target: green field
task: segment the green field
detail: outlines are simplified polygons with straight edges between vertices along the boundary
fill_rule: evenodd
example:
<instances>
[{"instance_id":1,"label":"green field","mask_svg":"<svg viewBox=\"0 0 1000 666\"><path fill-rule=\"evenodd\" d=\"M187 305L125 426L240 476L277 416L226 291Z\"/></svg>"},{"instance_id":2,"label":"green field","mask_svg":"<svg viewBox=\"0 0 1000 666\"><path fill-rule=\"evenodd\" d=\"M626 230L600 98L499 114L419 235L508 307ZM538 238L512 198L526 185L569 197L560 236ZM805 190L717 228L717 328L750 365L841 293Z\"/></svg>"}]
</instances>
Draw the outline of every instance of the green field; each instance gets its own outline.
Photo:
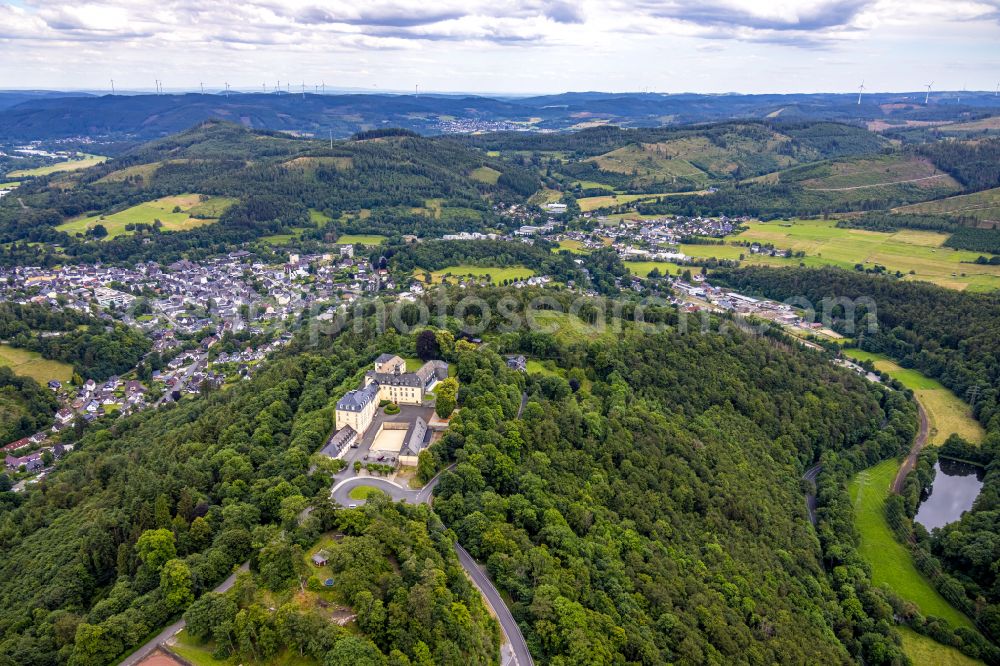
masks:
<instances>
[{"instance_id":1,"label":"green field","mask_svg":"<svg viewBox=\"0 0 1000 666\"><path fill-rule=\"evenodd\" d=\"M851 269L859 262L869 268L878 263L890 270L910 274L906 278L927 281L956 290L989 291L1000 288L1000 266L986 266L964 263L974 261L980 253L941 247L948 234L906 229L891 233L854 229L837 228L834 220L792 220L793 221L749 222L745 231L732 238L750 242L771 243L780 250L805 251L806 257L801 259L752 255L743 247L683 246L682 251L691 256L714 256L720 258L738 258L741 253L746 253L745 263L778 266L805 264L811 266L831 265Z\"/></svg>"},{"instance_id":2,"label":"green field","mask_svg":"<svg viewBox=\"0 0 1000 666\"><path fill-rule=\"evenodd\" d=\"M11 172L6 175L11 178L32 177L38 177L48 175L59 172L72 171L87 168L99 164L110 158L102 156L94 155L86 155L79 159L68 160L50 165L33 169L21 170Z\"/></svg>"},{"instance_id":3,"label":"green field","mask_svg":"<svg viewBox=\"0 0 1000 666\"><path fill-rule=\"evenodd\" d=\"M566 239L559 242L558 245L557 250L567 250L572 253L579 254L588 254L589 250L584 245L581 241L570 239Z\"/></svg>"},{"instance_id":4,"label":"green field","mask_svg":"<svg viewBox=\"0 0 1000 666\"><path fill-rule=\"evenodd\" d=\"M446 276L452 284L460 277L474 277L481 278L489 275L493 284L497 284L505 280L521 280L532 276L536 273L532 269L522 266L496 267L486 267L471 265L456 265L447 267L431 272L431 283L440 283ZM416 269L413 275L418 279L423 279L424 270Z\"/></svg>"},{"instance_id":5,"label":"green field","mask_svg":"<svg viewBox=\"0 0 1000 666\"><path fill-rule=\"evenodd\" d=\"M316 226L320 226L324 225L332 220L332 218L326 214L320 211L313 209L309 209L309 215L310 219Z\"/></svg>"},{"instance_id":6,"label":"green field","mask_svg":"<svg viewBox=\"0 0 1000 666\"><path fill-rule=\"evenodd\" d=\"M902 646L905 653L912 661L915 666L975 666L983 663L964 654L954 647L943 645L926 636L920 634L905 626L895 627L902 637Z\"/></svg>"},{"instance_id":7,"label":"green field","mask_svg":"<svg viewBox=\"0 0 1000 666\"><path fill-rule=\"evenodd\" d=\"M551 361L544 362L536 360L530 359L526 361L526 369L529 374L540 374L544 376L563 376L563 373L557 369L553 369L544 364L547 363L554 363Z\"/></svg>"},{"instance_id":8,"label":"green field","mask_svg":"<svg viewBox=\"0 0 1000 666\"><path fill-rule=\"evenodd\" d=\"M579 198L577 202L582 212L590 212L602 208L616 206L655 198L655 195L641 194L609 194L611 195Z\"/></svg>"},{"instance_id":9,"label":"green field","mask_svg":"<svg viewBox=\"0 0 1000 666\"><path fill-rule=\"evenodd\" d=\"M0 190L4 190L13 189L20 185L20 181L10 181L8 182L0 182Z\"/></svg>"},{"instance_id":10,"label":"green field","mask_svg":"<svg viewBox=\"0 0 1000 666\"><path fill-rule=\"evenodd\" d=\"M262 236L259 240L270 245L278 246L287 244L299 238L304 230L300 229L296 233L282 234L274 234L266 236Z\"/></svg>"},{"instance_id":11,"label":"green field","mask_svg":"<svg viewBox=\"0 0 1000 666\"><path fill-rule=\"evenodd\" d=\"M95 215L73 219L57 226L58 230L71 234L84 233L97 224L103 225L108 231L107 239L133 234L126 226L132 224L152 224L159 218L163 231L182 231L217 222L222 213L237 201L227 197L209 197L202 201L200 194L185 194L165 197L133 206L119 212L106 215ZM173 212L176 207L180 212Z\"/></svg>"},{"instance_id":12,"label":"green field","mask_svg":"<svg viewBox=\"0 0 1000 666\"><path fill-rule=\"evenodd\" d=\"M916 568L908 549L896 540L885 519L884 504L900 463L893 458L861 472L849 483L848 489L854 508L856 526L860 537L859 552L871 565L873 582L876 586L887 585L902 598L915 604L923 615L932 615L943 618L954 627L962 626L973 628L969 619L949 604Z\"/></svg>"},{"instance_id":13,"label":"green field","mask_svg":"<svg viewBox=\"0 0 1000 666\"><path fill-rule=\"evenodd\" d=\"M679 179L686 184L704 185L709 181L706 173L686 158L695 157L698 150L691 150L693 144L691 140L680 139L656 144L631 144L588 160L597 164L599 168L605 171L619 173L633 176L633 184L640 184L654 181L661 182L668 181L675 182Z\"/></svg>"},{"instance_id":14,"label":"green field","mask_svg":"<svg viewBox=\"0 0 1000 666\"><path fill-rule=\"evenodd\" d=\"M601 189L610 191L614 191L614 187L610 185L593 181L576 181L571 184L572 187L578 187L582 189Z\"/></svg>"},{"instance_id":15,"label":"green field","mask_svg":"<svg viewBox=\"0 0 1000 666\"><path fill-rule=\"evenodd\" d=\"M871 360L877 369L900 381L904 386L912 390L927 414L930 428L929 443L936 445L943 444L950 434L955 433L972 443L981 442L985 435L983 428L973 417L971 407L958 398L954 393L935 380L924 375L917 370L903 368L886 356L857 349L845 349L844 354L857 360Z\"/></svg>"},{"instance_id":16,"label":"green field","mask_svg":"<svg viewBox=\"0 0 1000 666\"><path fill-rule=\"evenodd\" d=\"M1000 187L988 190L905 206L895 209L893 212L950 215L974 217L985 222L1000 222Z\"/></svg>"},{"instance_id":17,"label":"green field","mask_svg":"<svg viewBox=\"0 0 1000 666\"><path fill-rule=\"evenodd\" d=\"M73 374L73 367L68 364L43 358L36 352L14 347L6 344L0 344L0 365L10 367L16 374L33 378L40 384L44 385L49 381L55 379L64 383L69 382Z\"/></svg>"},{"instance_id":18,"label":"green field","mask_svg":"<svg viewBox=\"0 0 1000 666\"><path fill-rule=\"evenodd\" d=\"M588 342L610 332L610 329L592 325L571 314L549 310L532 310L528 318L529 325L539 332L550 333L564 343L581 342Z\"/></svg>"},{"instance_id":19,"label":"green field","mask_svg":"<svg viewBox=\"0 0 1000 666\"><path fill-rule=\"evenodd\" d=\"M661 274L668 275L676 275L683 272L686 268L695 272L701 270L696 267L684 266L672 262L662 261L625 261L625 265L633 275L645 278L654 267L658 268Z\"/></svg>"},{"instance_id":20,"label":"green field","mask_svg":"<svg viewBox=\"0 0 1000 666\"><path fill-rule=\"evenodd\" d=\"M501 172L488 166L482 166L475 169L470 172L469 177L474 180L481 183L494 185L498 182Z\"/></svg>"},{"instance_id":21,"label":"green field","mask_svg":"<svg viewBox=\"0 0 1000 666\"><path fill-rule=\"evenodd\" d=\"M387 236L371 234L343 234L337 240L337 244L353 245L377 246L382 244L387 240Z\"/></svg>"},{"instance_id":22,"label":"green field","mask_svg":"<svg viewBox=\"0 0 1000 666\"><path fill-rule=\"evenodd\" d=\"M547 203L553 203L558 202L562 199L563 193L557 190L545 188L542 188L531 196L528 201L529 204L541 206Z\"/></svg>"}]
</instances>

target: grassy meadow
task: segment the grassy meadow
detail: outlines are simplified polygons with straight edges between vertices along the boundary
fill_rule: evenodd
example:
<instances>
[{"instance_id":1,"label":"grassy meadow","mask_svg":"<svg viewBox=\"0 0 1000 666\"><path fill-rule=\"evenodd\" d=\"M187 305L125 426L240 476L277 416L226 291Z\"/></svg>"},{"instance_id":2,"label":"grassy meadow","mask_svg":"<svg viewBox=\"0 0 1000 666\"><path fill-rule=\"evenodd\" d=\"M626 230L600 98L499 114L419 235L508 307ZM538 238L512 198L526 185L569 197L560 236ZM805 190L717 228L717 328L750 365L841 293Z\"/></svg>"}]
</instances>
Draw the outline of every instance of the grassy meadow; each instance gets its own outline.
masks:
<instances>
[{"instance_id":1,"label":"grassy meadow","mask_svg":"<svg viewBox=\"0 0 1000 666\"><path fill-rule=\"evenodd\" d=\"M1000 266L984 266L967 263L975 260L981 253L951 249L941 246L948 237L944 233L906 229L891 233L854 229L837 228L835 220L791 220L793 221L749 222L746 230L732 238L742 241L769 243L782 250L804 251L807 255L802 259L750 255L746 248L731 246L683 246L682 251L691 256L713 256L723 259L738 259L740 254L746 254L745 263L776 266L804 264L808 266L831 265L849 269L860 263L870 268L879 263L890 270L907 274L907 278L926 281L957 290L988 291L1000 289Z\"/></svg>"},{"instance_id":2,"label":"grassy meadow","mask_svg":"<svg viewBox=\"0 0 1000 666\"><path fill-rule=\"evenodd\" d=\"M976 666L984 663L964 654L954 647L943 645L905 626L896 626L897 631L901 634L903 651L911 660L915 666Z\"/></svg>"},{"instance_id":3,"label":"grassy meadow","mask_svg":"<svg viewBox=\"0 0 1000 666\"><path fill-rule=\"evenodd\" d=\"M352 245L377 246L382 244L387 240L387 236L372 234L344 234L337 238L337 244Z\"/></svg>"},{"instance_id":4,"label":"grassy meadow","mask_svg":"<svg viewBox=\"0 0 1000 666\"><path fill-rule=\"evenodd\" d=\"M226 197L210 197L203 201L200 194L173 195L136 205L116 213L79 217L63 223L55 228L70 234L85 233L99 223L108 230L108 239L133 234L125 226L135 224L153 224L155 220L160 219L163 231L182 231L217 222L219 217L237 200ZM176 207L180 212L173 212Z\"/></svg>"},{"instance_id":5,"label":"grassy meadow","mask_svg":"<svg viewBox=\"0 0 1000 666\"><path fill-rule=\"evenodd\" d=\"M665 193L643 194L611 194L600 196L577 198L577 202L582 212L591 212L598 209L632 203L647 201L651 201L661 197L702 195L701 191L695 192L681 192ZM627 217L635 217L635 215L630 215Z\"/></svg>"},{"instance_id":6,"label":"grassy meadow","mask_svg":"<svg viewBox=\"0 0 1000 666\"><path fill-rule=\"evenodd\" d=\"M558 250L567 250L572 253L577 254L588 254L589 252L582 242L574 239L564 239L558 243Z\"/></svg>"},{"instance_id":7,"label":"grassy meadow","mask_svg":"<svg viewBox=\"0 0 1000 666\"><path fill-rule=\"evenodd\" d=\"M42 385L53 379L66 383L72 378L73 369L71 365L57 361L45 359L36 352L11 346L7 344L0 344L0 365L10 367L16 374L32 378Z\"/></svg>"},{"instance_id":8,"label":"grassy meadow","mask_svg":"<svg viewBox=\"0 0 1000 666\"><path fill-rule=\"evenodd\" d=\"M701 270L697 267L685 266L672 262L664 261L625 261L625 265L633 275L645 278L654 267L659 269L661 274L673 276L683 272L686 269L692 270L692 274Z\"/></svg>"},{"instance_id":9,"label":"grassy meadow","mask_svg":"<svg viewBox=\"0 0 1000 666\"><path fill-rule=\"evenodd\" d=\"M60 172L73 171L90 167L101 163L110 158L102 156L89 154L77 159L73 159L64 161L38 168L14 171L7 174L8 177L13 178L38 177Z\"/></svg>"},{"instance_id":10,"label":"grassy meadow","mask_svg":"<svg viewBox=\"0 0 1000 666\"><path fill-rule=\"evenodd\" d=\"M309 212L310 221L318 227L324 225L332 220L332 218L326 214L320 211L314 209L310 209Z\"/></svg>"},{"instance_id":11,"label":"grassy meadow","mask_svg":"<svg viewBox=\"0 0 1000 666\"><path fill-rule=\"evenodd\" d=\"M532 310L528 316L529 324L540 332L546 332L553 335L562 342L567 343L592 341L601 336L609 333L611 329L587 323L575 315L551 310Z\"/></svg>"},{"instance_id":12,"label":"grassy meadow","mask_svg":"<svg viewBox=\"0 0 1000 666\"><path fill-rule=\"evenodd\" d=\"M955 433L973 443L981 442L985 435L983 428L973 417L971 407L960 399L951 391L935 380L924 375L916 370L903 368L886 356L857 349L845 349L844 354L857 360L871 360L877 369L888 374L913 391L917 399L925 409L930 427L929 443L935 445L943 444L950 434Z\"/></svg>"},{"instance_id":13,"label":"grassy meadow","mask_svg":"<svg viewBox=\"0 0 1000 666\"><path fill-rule=\"evenodd\" d=\"M486 184L494 185L498 182L501 172L490 167L482 166L471 171L469 177L478 182Z\"/></svg>"},{"instance_id":14,"label":"grassy meadow","mask_svg":"<svg viewBox=\"0 0 1000 666\"><path fill-rule=\"evenodd\" d=\"M908 549L896 540L885 518L884 504L899 466L898 460L890 459L859 473L849 484L848 489L854 508L855 524L860 537L859 552L871 565L873 583L877 586L885 584L901 597L917 605L923 615L933 615L945 619L954 627L962 626L973 628L970 620L947 602L916 568Z\"/></svg>"},{"instance_id":15,"label":"grassy meadow","mask_svg":"<svg viewBox=\"0 0 1000 666\"><path fill-rule=\"evenodd\" d=\"M450 266L431 272L431 284L437 284L447 277L450 282L454 282L461 277L470 277L483 278L488 275L494 285L506 280L519 280L534 276L535 272L531 269L523 266L495 267L484 267L467 264ZM414 277L422 281L425 271L417 268L414 272Z\"/></svg>"}]
</instances>

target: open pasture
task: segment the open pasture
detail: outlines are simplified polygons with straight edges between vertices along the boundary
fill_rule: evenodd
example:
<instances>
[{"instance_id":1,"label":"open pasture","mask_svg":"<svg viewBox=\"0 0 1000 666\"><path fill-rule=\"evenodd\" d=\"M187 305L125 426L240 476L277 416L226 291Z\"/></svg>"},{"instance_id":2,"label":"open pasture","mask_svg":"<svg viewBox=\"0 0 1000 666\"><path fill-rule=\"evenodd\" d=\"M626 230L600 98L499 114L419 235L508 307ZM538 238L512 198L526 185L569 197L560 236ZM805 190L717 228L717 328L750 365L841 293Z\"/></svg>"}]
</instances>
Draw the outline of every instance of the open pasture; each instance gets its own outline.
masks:
<instances>
[{"instance_id":1,"label":"open pasture","mask_svg":"<svg viewBox=\"0 0 1000 666\"><path fill-rule=\"evenodd\" d=\"M803 188L821 191L870 188L905 183L914 183L929 187L946 187L956 191L961 190L960 185L945 173L939 170L928 160L915 157L895 155L865 159L857 159L832 162L825 167L829 174L802 181Z\"/></svg>"},{"instance_id":2,"label":"open pasture","mask_svg":"<svg viewBox=\"0 0 1000 666\"><path fill-rule=\"evenodd\" d=\"M907 548L896 540L886 520L884 505L900 463L893 458L861 472L852 479L847 488L854 508L854 521L860 537L858 552L870 564L872 571L872 582L877 586L885 584L902 598L915 604L924 615L933 615L945 619L953 628L960 626L972 628L970 620L947 602L917 569Z\"/></svg>"},{"instance_id":3,"label":"open pasture","mask_svg":"<svg viewBox=\"0 0 1000 666\"><path fill-rule=\"evenodd\" d=\"M54 173L84 169L101 163L109 159L103 156L87 154L77 159L73 159L55 163L47 166L30 169L14 171L7 174L7 177L14 178L39 177L49 175Z\"/></svg>"},{"instance_id":4,"label":"open pasture","mask_svg":"<svg viewBox=\"0 0 1000 666\"><path fill-rule=\"evenodd\" d=\"M748 248L721 248L717 246L683 246L682 251L692 256L715 256L719 258L737 258L744 252L746 264L782 266L804 264L808 266L831 265L851 269L858 263L870 268L877 264L885 266L889 270L907 274L907 278L926 281L957 290L989 291L1000 288L1000 266L978 265L972 263L980 253L941 247L948 234L907 229L892 233L853 229L837 228L834 220L793 220L789 221L750 222L747 229L733 238L763 244L770 243L780 250L790 249L807 253L805 259L750 255Z\"/></svg>"},{"instance_id":5,"label":"open pasture","mask_svg":"<svg viewBox=\"0 0 1000 666\"><path fill-rule=\"evenodd\" d=\"M984 436L983 427L974 419L970 406L961 400L951 391L937 381L913 369L903 368L887 356L857 349L845 349L844 354L856 360L871 360L879 371L884 372L901 382L904 386L912 390L927 414L930 428L929 443L936 445L943 444L950 434L955 433L972 443L981 442Z\"/></svg>"},{"instance_id":6,"label":"open pasture","mask_svg":"<svg viewBox=\"0 0 1000 666\"><path fill-rule=\"evenodd\" d=\"M445 267L439 270L430 272L432 284L440 283L445 279L453 283L464 277L484 278L489 276L493 284L498 284L506 280L519 280L531 277L536 273L531 269L523 266L493 267L487 267L465 264ZM413 272L415 278L423 280L425 270L417 269Z\"/></svg>"},{"instance_id":7,"label":"open pasture","mask_svg":"<svg viewBox=\"0 0 1000 666\"><path fill-rule=\"evenodd\" d=\"M33 378L40 384L44 385L49 381L54 379L65 383L71 380L74 368L68 364L43 358L39 353L5 344L0 344L0 365L10 367L15 374Z\"/></svg>"},{"instance_id":8,"label":"open pasture","mask_svg":"<svg viewBox=\"0 0 1000 666\"><path fill-rule=\"evenodd\" d=\"M494 185L498 182L501 172L488 166L481 166L471 171L469 175L475 181L486 184Z\"/></svg>"},{"instance_id":9,"label":"open pasture","mask_svg":"<svg viewBox=\"0 0 1000 666\"><path fill-rule=\"evenodd\" d=\"M107 230L109 239L134 233L125 226L137 224L152 225L158 219L162 224L162 231L182 231L217 222L219 217L237 200L226 197L207 197L203 200L200 194L173 195L136 205L116 213L79 217L68 221L55 228L70 234L85 233L96 225L101 223Z\"/></svg>"},{"instance_id":10,"label":"open pasture","mask_svg":"<svg viewBox=\"0 0 1000 666\"><path fill-rule=\"evenodd\" d=\"M352 245L377 246L382 244L387 240L386 236L374 234L344 234L337 238L337 244Z\"/></svg>"}]
</instances>

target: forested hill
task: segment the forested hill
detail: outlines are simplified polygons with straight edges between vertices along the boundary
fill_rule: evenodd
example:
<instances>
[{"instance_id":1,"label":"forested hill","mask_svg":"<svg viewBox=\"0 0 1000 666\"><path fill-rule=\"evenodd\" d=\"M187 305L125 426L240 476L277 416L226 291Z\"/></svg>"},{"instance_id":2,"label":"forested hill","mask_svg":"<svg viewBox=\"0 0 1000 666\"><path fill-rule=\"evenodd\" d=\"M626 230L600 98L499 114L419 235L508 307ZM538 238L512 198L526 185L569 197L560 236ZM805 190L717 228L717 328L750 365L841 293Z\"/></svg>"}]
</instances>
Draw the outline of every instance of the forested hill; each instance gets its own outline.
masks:
<instances>
[{"instance_id":1,"label":"forested hill","mask_svg":"<svg viewBox=\"0 0 1000 666\"><path fill-rule=\"evenodd\" d=\"M855 337L861 349L881 353L939 380L973 408L973 413L987 431L983 442L970 443L952 435L941 449L942 455L977 462L986 469L983 486L971 510L931 536L915 522L916 543L915 560L923 563L922 571L929 574L942 595L977 621L977 627L988 637L1000 645L1000 572L995 564L1000 560L1000 299L994 294L969 294L922 283L895 280L836 269L780 269L747 268L734 270L724 269L713 275L746 293L759 293L778 299L805 297L818 304L824 298L870 299L877 307L878 331L860 333ZM870 307L858 307L854 314L856 330L864 331ZM848 313L837 309L834 328L845 326Z\"/></svg>"},{"instance_id":2,"label":"forested hill","mask_svg":"<svg viewBox=\"0 0 1000 666\"><path fill-rule=\"evenodd\" d=\"M855 375L844 374L817 356L741 336L636 333L567 345L554 341L549 349L569 377L533 375L526 386L528 400L521 419L514 419L518 406L516 381L507 375L499 357L483 353L458 362L464 405L436 452L445 461L456 455L459 465L441 479L434 507L505 592L539 663L591 664L762 663L903 663L888 626L890 607L867 581L863 568L840 552L825 560L839 566L836 586L827 577L798 483L803 470L822 452L864 461L896 454L913 433L913 422L902 394L891 397ZM543 347L538 334L526 334L521 344Z\"/></svg>"},{"instance_id":3,"label":"forested hill","mask_svg":"<svg viewBox=\"0 0 1000 666\"><path fill-rule=\"evenodd\" d=\"M22 141L86 136L156 138L210 119L238 122L250 128L292 131L342 138L371 127L399 126L429 134L500 127L522 130L563 130L577 128L582 120L636 127L713 122L734 119L833 120L849 122L879 119L904 128L907 120L971 120L996 111L1000 103L992 93L960 92L961 104L954 93L936 93L930 104L923 104L923 93L868 93L860 106L853 94L726 95L586 92L527 97L499 98L466 95L316 94L314 89L290 89L272 95L255 91L229 94L91 95L30 92L0 93L0 140Z\"/></svg>"},{"instance_id":4,"label":"forested hill","mask_svg":"<svg viewBox=\"0 0 1000 666\"><path fill-rule=\"evenodd\" d=\"M0 662L31 666L112 664L226 576L234 565L249 559L255 582L191 607L192 634L247 658L293 649L307 655L302 664L486 663L495 648L495 632L449 550L453 534L477 556L509 599L538 663L634 664L701 663L902 663L891 629L891 609L860 567L841 551L822 556L806 514L799 478L819 454L873 461L897 453L914 433L907 401L805 350L737 333L632 332L593 340L533 332L484 331L491 344L477 349L443 334L440 355L455 364L461 409L443 440L432 448L439 464L458 462L441 480L433 507L448 531L422 508L396 512L377 501L361 510L329 506L330 479L322 465L311 471L309 455L321 447L331 429L333 404L379 353L414 354L415 337L368 327L345 329L310 347L303 338L249 382L172 408L139 414L93 432L36 488L24 495L4 494L0 503ZM293 607L271 615L265 605L302 579L295 563L320 535L334 529L348 536L333 552L340 601L355 606L360 634L350 634ZM495 350L545 349L560 370L530 377L509 369ZM475 289L483 298L530 298L531 293ZM344 661L342 654L368 654L360 661ZM298 518L309 503L316 508L304 521ZM529 398L519 418L522 390Z\"/></svg>"},{"instance_id":5,"label":"forested hill","mask_svg":"<svg viewBox=\"0 0 1000 666\"><path fill-rule=\"evenodd\" d=\"M18 241L46 242L47 255L23 246L5 248L6 263L54 263L64 260L134 261L153 256L162 260L217 251L269 234L292 233L308 238L327 239L328 224L363 224L366 229L392 234L409 233L432 235L460 229L479 228L491 217L491 204L497 200L522 201L536 189L538 176L450 140L421 138L408 132L378 132L371 138L333 142L304 140L269 132L254 132L229 123L212 122L137 148L113 160L85 170L42 177L20 186L17 196L0 200L0 244ZM231 206L200 217L218 217L218 222L177 231L139 223L108 239L58 225L80 218L95 220L162 197L189 193L235 201ZM487 165L499 173L492 183L472 178L474 170ZM56 243L64 249L57 254L52 250Z\"/></svg>"}]
</instances>

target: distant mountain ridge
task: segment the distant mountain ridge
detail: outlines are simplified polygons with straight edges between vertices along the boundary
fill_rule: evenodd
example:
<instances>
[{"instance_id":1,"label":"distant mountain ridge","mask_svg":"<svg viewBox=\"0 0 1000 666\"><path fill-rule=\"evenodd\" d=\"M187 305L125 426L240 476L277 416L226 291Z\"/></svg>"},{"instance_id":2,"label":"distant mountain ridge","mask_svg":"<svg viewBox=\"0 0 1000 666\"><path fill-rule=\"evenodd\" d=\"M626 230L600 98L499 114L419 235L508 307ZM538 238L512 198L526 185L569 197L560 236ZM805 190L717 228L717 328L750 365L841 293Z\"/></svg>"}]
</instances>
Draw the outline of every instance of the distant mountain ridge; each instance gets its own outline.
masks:
<instances>
[{"instance_id":1,"label":"distant mountain ridge","mask_svg":"<svg viewBox=\"0 0 1000 666\"><path fill-rule=\"evenodd\" d=\"M16 141L58 139L80 136L143 139L162 137L210 119L233 121L249 128L287 131L322 137L344 138L359 131L397 126L427 134L507 130L558 131L603 124L631 127L650 127L738 119L836 120L850 122L953 121L980 117L1000 112L1000 100L991 93L933 93L929 105L923 105L924 93L867 93L859 106L856 94L791 94L785 95L617 93L576 92L530 97L497 97L434 95L253 93L207 94L72 95L34 91L0 92L0 140Z\"/></svg>"}]
</instances>

